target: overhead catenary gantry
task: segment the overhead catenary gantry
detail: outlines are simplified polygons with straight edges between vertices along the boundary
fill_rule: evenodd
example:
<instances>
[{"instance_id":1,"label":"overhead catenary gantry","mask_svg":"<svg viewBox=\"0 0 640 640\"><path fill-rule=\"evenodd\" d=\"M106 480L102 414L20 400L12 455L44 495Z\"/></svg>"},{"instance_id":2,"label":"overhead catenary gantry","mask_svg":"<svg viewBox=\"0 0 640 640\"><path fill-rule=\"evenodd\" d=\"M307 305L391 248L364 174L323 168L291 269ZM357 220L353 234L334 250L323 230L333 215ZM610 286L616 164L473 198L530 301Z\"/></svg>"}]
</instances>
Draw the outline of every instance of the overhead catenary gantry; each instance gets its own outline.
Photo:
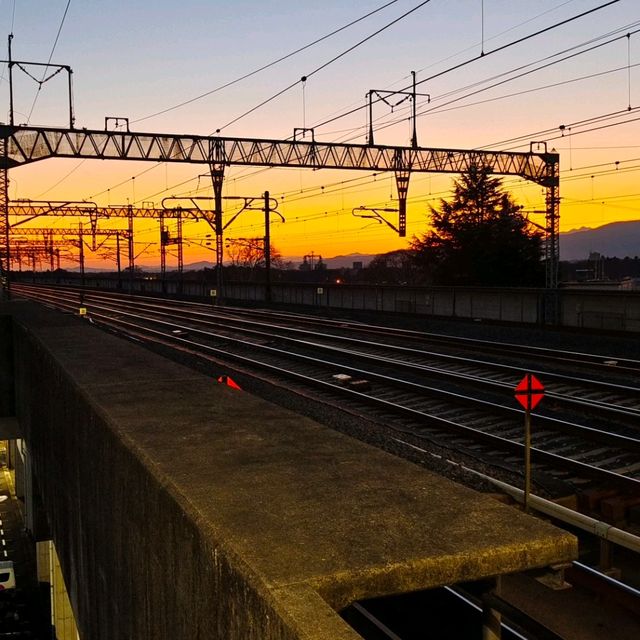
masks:
<instances>
[{"instance_id":1,"label":"overhead catenary gantry","mask_svg":"<svg viewBox=\"0 0 640 640\"><path fill-rule=\"evenodd\" d=\"M14 264L17 264L17 270L22 271L23 264L26 262L34 273L38 263L42 264L48 262L50 271L60 269L61 264L62 250L65 250L64 258L68 260L75 260L76 258L66 250L77 247L75 243L64 240L53 240L47 239L46 241L34 242L27 239L18 239L12 241L12 248L14 259Z\"/></svg>"},{"instance_id":2,"label":"overhead catenary gantry","mask_svg":"<svg viewBox=\"0 0 640 640\"><path fill-rule=\"evenodd\" d=\"M24 224L43 217L80 217L89 219L90 228L93 232L97 231L99 219L126 218L129 224L128 231L129 267L132 271L136 260L133 252L134 236L133 218L144 218L157 220L160 228L161 281L165 287L167 246L176 245L178 262L177 269L179 274L183 273L184 262L182 225L185 218L206 222L216 233L216 240L221 239L221 235L237 218L242 212L250 210L265 212L265 260L268 268L270 260L270 214L277 214L284 223L284 217L277 211L278 201L270 197L268 191L260 196L223 196L223 201L235 201L240 205L229 219L221 227L216 227L215 212L208 207L215 201L209 197L179 197L171 196L163 199L161 209L152 205L137 207L130 204L101 207L91 201L39 201L24 199L9 202L8 209L10 217L19 219L9 227L14 231ZM222 250L216 245L216 264L220 274L223 260ZM176 232L172 233L169 227L165 225L165 219L176 219ZM120 250L118 245L117 254L119 260Z\"/></svg>"},{"instance_id":3,"label":"overhead catenary gantry","mask_svg":"<svg viewBox=\"0 0 640 640\"><path fill-rule=\"evenodd\" d=\"M10 236L36 237L45 248L50 247L50 255L53 256L54 238L61 238L66 244L77 247L79 252L78 258L81 276L84 280L85 268L85 237L91 237L91 245L86 245L93 251L98 250L108 239L115 238L118 243L117 256L118 270L120 274L120 257L119 244L120 238L130 239L130 231L111 229L105 230L87 229L80 222L77 228L33 228L29 227L11 228ZM134 268L130 259L129 270ZM101 242L96 241L98 236L102 238ZM52 269L53 271L53 257L51 257Z\"/></svg>"},{"instance_id":4,"label":"overhead catenary gantry","mask_svg":"<svg viewBox=\"0 0 640 640\"><path fill-rule=\"evenodd\" d=\"M488 167L493 174L516 175L541 185L546 189L546 287L556 288L558 280L559 182L559 154L547 151L545 143L532 143L529 152L448 149L321 142L316 141L264 139L90 130L84 129L0 125L0 173L5 174L0 179L0 206L4 208L4 215L0 215L0 254L4 271L10 261L8 241L8 183L6 173L9 169L49 158L83 158L204 164L209 167L214 191L214 226L217 244L222 245L222 191L225 167L233 165L325 169L340 169L394 172L398 195L398 232L401 237L406 236L406 202L411 173L461 173L476 165Z\"/></svg>"},{"instance_id":5,"label":"overhead catenary gantry","mask_svg":"<svg viewBox=\"0 0 640 640\"><path fill-rule=\"evenodd\" d=\"M213 213L194 208L135 207L131 204L100 207L95 202L79 201L36 201L24 199L9 202L9 216L21 219L9 226L12 232L21 232L23 224L42 217L75 217L88 218L90 227L84 235L92 234L94 242L98 229L98 219L124 218L128 219L128 231L115 234L118 243L116 260L120 261L120 237L127 241L129 268L132 272L135 265L133 218L146 218L158 221L160 228L161 271L163 279L166 271L166 247L171 244L176 244L178 248L178 271L183 272L182 223L184 217L190 217L197 220L209 218ZM177 233L173 236L164 223L165 219L177 219Z\"/></svg>"}]
</instances>

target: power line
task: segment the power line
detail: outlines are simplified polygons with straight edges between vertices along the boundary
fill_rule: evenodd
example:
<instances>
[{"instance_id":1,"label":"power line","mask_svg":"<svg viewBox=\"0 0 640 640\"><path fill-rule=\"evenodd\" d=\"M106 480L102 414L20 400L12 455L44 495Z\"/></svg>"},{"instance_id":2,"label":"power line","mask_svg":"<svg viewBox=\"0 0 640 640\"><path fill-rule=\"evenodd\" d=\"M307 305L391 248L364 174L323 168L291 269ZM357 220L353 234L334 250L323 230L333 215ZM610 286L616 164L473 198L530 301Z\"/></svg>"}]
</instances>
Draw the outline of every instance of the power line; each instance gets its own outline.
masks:
<instances>
[{"instance_id":1,"label":"power line","mask_svg":"<svg viewBox=\"0 0 640 640\"><path fill-rule=\"evenodd\" d=\"M549 13L556 11L560 8L575 1L576 0L567 0L557 6L547 10L528 19L516 24L511 27L496 34L485 41L489 42L524 25L528 24ZM456 57L458 55L473 49L481 43L477 43L473 45L458 51L454 54L450 55L416 71L417 75L426 69L433 67L441 63ZM387 85L383 89L390 89L397 84L408 79L410 76L407 75ZM346 109L351 109L356 103L353 103L336 111L325 117L331 117L335 114L341 113ZM353 128L330 132L330 136L335 133L344 133L353 132ZM361 106L361 102L359 100L357 104Z\"/></svg>"},{"instance_id":2,"label":"power line","mask_svg":"<svg viewBox=\"0 0 640 640\"><path fill-rule=\"evenodd\" d=\"M620 0L611 0L611 1L590 10L577 15L506 44L500 47L486 53L485 57L499 51L524 41L568 23L610 5L618 2ZM370 39L382 31L428 3L431 0L426 0L392 22L388 24L350 48L319 67L303 78L307 78L327 66L358 46ZM223 128L227 127L253 112L289 90L301 82L302 79L290 85L228 123ZM470 63L477 58L474 58L421 81L417 84L421 84L433 78ZM319 127L346 116L362 109L362 106L319 124L314 126ZM100 195L111 189L105 189ZM221 129L214 132L218 133Z\"/></svg>"},{"instance_id":3,"label":"power line","mask_svg":"<svg viewBox=\"0 0 640 640\"><path fill-rule=\"evenodd\" d=\"M83 159L78 163L66 174L53 185L42 192L36 196L36 199L40 199L40 198L48 193L58 186L63 182L85 163L86 160Z\"/></svg>"},{"instance_id":4,"label":"power line","mask_svg":"<svg viewBox=\"0 0 640 640\"><path fill-rule=\"evenodd\" d=\"M594 124L611 120L635 113L640 110L640 107L635 107L630 111L627 109L616 111L585 119L564 125L564 130L570 130L568 135L573 136L591 131L597 129L573 130L578 127L585 127ZM524 143L528 144L533 139L542 137L548 141L566 137L562 134L552 137L548 137L560 130L560 126L532 133L527 136L521 136L488 145L484 148L500 147L501 148L508 145L512 149L523 145L518 143ZM624 124L635 121L634 119L618 124Z\"/></svg>"},{"instance_id":5,"label":"power line","mask_svg":"<svg viewBox=\"0 0 640 640\"><path fill-rule=\"evenodd\" d=\"M324 189L321 187L311 187L306 190L293 190L284 193L285 197L290 194L294 196L286 201L288 203L317 196L317 191L328 193L327 187L340 186L348 181L343 181L337 183L326 185ZM621 112L615 112L592 117L566 126L569 128L605 122L609 119L630 113L626 110ZM611 123L594 127L580 131L572 131L571 135L575 135L601 129L633 122L640 120L640 118L633 118L617 123ZM358 182L357 186L363 186L360 182L365 179L364 185L373 183L378 173L368 177L355 178L347 182L355 183ZM522 137L530 140L533 137L542 133L547 134L558 131L558 128L548 129L548 130L527 135ZM194 178L172 187L173 188L186 184L196 179ZM144 199L152 198L167 191L166 189ZM559 134L553 138L547 138L552 140L564 137ZM310 195L301 195L304 193L310 193ZM312 192L316 191L315 196ZM637 111L637 108L631 111Z\"/></svg>"},{"instance_id":6,"label":"power line","mask_svg":"<svg viewBox=\"0 0 640 640\"><path fill-rule=\"evenodd\" d=\"M155 167L153 167L149 169L149 171L153 168ZM253 172L255 173L250 175L253 175L257 172ZM121 183L119 184L123 184L125 183ZM105 191L101 192L104 193L104 192ZM611 4L613 3L608 3ZM608 5L603 5L606 6ZM138 174L141 175L143 174ZM553 131L552 129L551 131ZM161 191L160 193L162 193ZM616 1L617 1L618 0L616 0ZM267 168L267 170L268 170L268 169ZM126 181L125 180L125 182L126 182ZM165 189L165 191L166 191L166 190Z\"/></svg>"},{"instance_id":7,"label":"power line","mask_svg":"<svg viewBox=\"0 0 640 640\"><path fill-rule=\"evenodd\" d=\"M233 80L225 83L211 90L172 106L131 121L131 123L136 123L167 113L197 101L238 83L274 66L285 60L294 56L339 33L358 23L383 10L389 6L397 2L399 0L392 0L358 18L303 46L287 54Z\"/></svg>"},{"instance_id":8,"label":"power line","mask_svg":"<svg viewBox=\"0 0 640 640\"><path fill-rule=\"evenodd\" d=\"M586 75L539 87L527 89L457 106L446 109L446 107L459 101L520 78L531 73L544 69L582 54L625 37L625 35L596 47L585 50L512 77L457 98L441 105L437 105L415 114L419 117L433 113L441 113L489 103L550 88L567 85L571 83L593 78L620 71L626 71L630 68L640 67L640 63L635 64ZM407 117L399 117L378 126L378 130L384 130L405 121ZM358 135L355 131L361 131L365 129L365 125L348 131L354 135L346 140L352 140ZM431 99L431 103L435 102L444 96L436 96ZM460 90L456 90L442 95L452 95ZM515 70L511 70L494 78L503 76ZM487 81L486 80L470 85L475 86ZM378 121L386 119L383 115Z\"/></svg>"},{"instance_id":9,"label":"power line","mask_svg":"<svg viewBox=\"0 0 640 640\"><path fill-rule=\"evenodd\" d=\"M415 86L418 86L477 61L521 43L586 16L594 12L607 7L620 1L621 0L610 0L610 1L577 15L559 22L522 37L487 52L482 55L475 56L417 82ZM358 112L366 108L367 105L362 105L341 114L317 124L313 128L318 128L347 116ZM412 85L402 88L404 92L412 89Z\"/></svg>"},{"instance_id":10,"label":"power line","mask_svg":"<svg viewBox=\"0 0 640 640\"><path fill-rule=\"evenodd\" d=\"M323 64L313 70L283 89L277 92L257 105L240 115L218 129L215 133L218 133L228 127L264 106L291 89L301 83L305 83L307 79L318 73L371 39L410 15L430 2L432 0L424 0L416 6L374 32ZM619 0L611 0L616 2Z\"/></svg>"},{"instance_id":11,"label":"power line","mask_svg":"<svg viewBox=\"0 0 640 640\"><path fill-rule=\"evenodd\" d=\"M382 32L408 16L432 0L424 0L420 4L406 12L349 48L315 69L302 78L293 83L232 120L209 135L216 134L240 120L273 100L320 71ZM100 195L111 189L107 189L96 195ZM137 175L141 175L147 172L143 172Z\"/></svg>"},{"instance_id":12,"label":"power line","mask_svg":"<svg viewBox=\"0 0 640 640\"><path fill-rule=\"evenodd\" d=\"M50 63L57 45L67 14L71 1L72 0L67 0L67 4L55 38L55 40L51 50L47 64L48 65ZM42 80L39 82L37 91L30 109L29 114L27 119L27 123L29 123L43 84L45 80L45 77L49 66L46 66L44 70Z\"/></svg>"},{"instance_id":13,"label":"power line","mask_svg":"<svg viewBox=\"0 0 640 640\"><path fill-rule=\"evenodd\" d=\"M375 32L340 54L328 62L322 65L311 72L305 77L309 77L345 55L368 40L374 37L383 31L412 13L432 0L425 0L421 3ZM253 108L234 119L210 135L218 134L223 129L233 124L276 98L303 81L298 79L296 82L277 93ZM383 9L393 3L389 2L350 24L335 31L336 33L361 20ZM97 195L101 195L112 188L116 188L124 183L119 184L104 190ZM146 171L141 172L143 173L137 174L134 178L144 174ZM325 39L330 36L326 36L321 39ZM296 54L295 52L286 57ZM313 45L307 45L307 48ZM90 196L91 199L96 196ZM253 75L253 71L252 73L248 75Z\"/></svg>"},{"instance_id":14,"label":"power line","mask_svg":"<svg viewBox=\"0 0 640 640\"><path fill-rule=\"evenodd\" d=\"M629 67L625 66L573 78L554 83L497 96L487 99L448 108L442 108L448 106L451 102L424 113L434 112L439 113L466 108L479 105L536 92L552 88L555 88L574 83L607 75L621 71L626 71ZM631 68L640 67L640 63L631 64Z\"/></svg>"},{"instance_id":15,"label":"power line","mask_svg":"<svg viewBox=\"0 0 640 640\"><path fill-rule=\"evenodd\" d=\"M530 23L569 4L576 1L574 0L567 0L559 5L534 16L498 33L491 37L486 39L485 42L489 42L522 26ZM437 65L452 59L461 54L473 50L482 43L477 42L472 45L453 54L432 63L426 67L424 67L416 72L420 73Z\"/></svg>"},{"instance_id":16,"label":"power line","mask_svg":"<svg viewBox=\"0 0 640 640\"><path fill-rule=\"evenodd\" d=\"M523 77L592 51L627 37L625 34L581 51L573 53L564 57L519 74L457 98L441 105L437 105L417 113L418 117L434 113L440 113L454 109L458 109L492 102L507 97L511 97L528 93L542 89L560 86L584 79L588 79L616 71L625 70L638 66L638 64L630 65L604 72L592 74L575 79L567 80L535 89L524 90L503 96L494 97L486 100L463 105L449 109L444 108L457 102ZM397 119L378 128L386 129L405 119ZM515 69L495 77L500 77L512 73ZM432 102L442 98L442 96L432 98ZM638 33L640 29L635 29L630 35ZM561 54L555 54L543 59L548 59ZM449 92L450 95L457 92ZM630 105L627 110L631 109Z\"/></svg>"}]
</instances>

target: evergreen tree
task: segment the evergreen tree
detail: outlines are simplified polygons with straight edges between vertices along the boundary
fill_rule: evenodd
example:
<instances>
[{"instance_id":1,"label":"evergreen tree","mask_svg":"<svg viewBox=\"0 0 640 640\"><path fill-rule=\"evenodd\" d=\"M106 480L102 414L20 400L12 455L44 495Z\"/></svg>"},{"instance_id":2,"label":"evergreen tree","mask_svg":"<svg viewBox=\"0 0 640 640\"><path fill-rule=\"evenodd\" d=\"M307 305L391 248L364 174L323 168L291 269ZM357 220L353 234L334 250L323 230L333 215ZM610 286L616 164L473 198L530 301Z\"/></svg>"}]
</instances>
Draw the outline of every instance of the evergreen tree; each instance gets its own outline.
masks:
<instances>
[{"instance_id":1,"label":"evergreen tree","mask_svg":"<svg viewBox=\"0 0 640 640\"><path fill-rule=\"evenodd\" d=\"M491 176L488 167L473 165L454 182L452 201L441 199L439 208L430 207L430 222L433 229L413 238L410 246L414 252L416 263L423 271L426 281L446 285L509 286L539 286L544 284L544 266L542 262L542 234L531 225L508 193L502 191L502 179Z\"/></svg>"}]
</instances>

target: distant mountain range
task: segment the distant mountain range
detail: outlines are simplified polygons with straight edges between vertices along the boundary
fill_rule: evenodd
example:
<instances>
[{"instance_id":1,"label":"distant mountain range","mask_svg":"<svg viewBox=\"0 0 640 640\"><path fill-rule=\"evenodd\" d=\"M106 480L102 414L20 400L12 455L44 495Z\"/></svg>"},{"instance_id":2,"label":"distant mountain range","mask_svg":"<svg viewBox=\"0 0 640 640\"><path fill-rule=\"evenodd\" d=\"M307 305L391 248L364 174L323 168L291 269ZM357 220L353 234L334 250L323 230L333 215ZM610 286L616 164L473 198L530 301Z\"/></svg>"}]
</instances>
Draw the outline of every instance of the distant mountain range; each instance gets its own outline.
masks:
<instances>
[{"instance_id":1,"label":"distant mountain range","mask_svg":"<svg viewBox=\"0 0 640 640\"><path fill-rule=\"evenodd\" d=\"M596 252L606 257L619 257L619 258L640 256L640 220L624 222L613 222L597 228L583 228L561 233L559 239L560 259L566 261L587 260L590 254ZM356 253L347 255L323 259L329 268L345 268L352 267L353 262L362 262L365 267L376 256Z\"/></svg>"},{"instance_id":2,"label":"distant mountain range","mask_svg":"<svg viewBox=\"0 0 640 640\"><path fill-rule=\"evenodd\" d=\"M619 257L619 258L640 256L640 220L624 222L613 222L597 228L583 228L561 233L559 239L560 259L567 261L585 260L589 258L590 253L596 252L606 257ZM366 267L376 255L356 253L352 254L323 259L329 268L347 268L352 267L354 262L362 262Z\"/></svg>"},{"instance_id":3,"label":"distant mountain range","mask_svg":"<svg viewBox=\"0 0 640 640\"><path fill-rule=\"evenodd\" d=\"M582 260L588 259L590 253L596 252L606 257L631 257L640 256L640 220L624 222L614 222L594 229L590 228L584 228L562 233L559 239L560 259L565 261Z\"/></svg>"},{"instance_id":4,"label":"distant mountain range","mask_svg":"<svg viewBox=\"0 0 640 640\"><path fill-rule=\"evenodd\" d=\"M585 260L589 258L590 253L596 252L606 257L631 257L640 256L640 220L625 222L615 222L594 229L590 228L583 228L561 233L559 238L560 254L560 259L567 261ZM322 259L329 269L352 268L355 263L361 263L365 268L377 254L368 254L355 253ZM209 261L200 261L183 265L185 270L201 270L205 268L213 268L216 263ZM296 267L303 263L302 257L293 257L284 258ZM139 265L146 271L159 271L159 265ZM112 269L91 268L87 267L86 272L98 272ZM176 267L170 266L168 270L172 270ZM77 271L77 267L69 270Z\"/></svg>"},{"instance_id":5,"label":"distant mountain range","mask_svg":"<svg viewBox=\"0 0 640 640\"><path fill-rule=\"evenodd\" d=\"M324 263L329 269L352 268L354 263L361 262L363 267L366 267L372 259L376 257L376 254L366 254L355 253L351 254L337 256L330 258L323 258ZM213 268L216 264L212 262L197 262L184 265L184 270L199 270L205 268ZM298 256L284 257L284 263L291 262L296 268L304 262L303 258ZM153 270L153 267L148 268Z\"/></svg>"}]
</instances>

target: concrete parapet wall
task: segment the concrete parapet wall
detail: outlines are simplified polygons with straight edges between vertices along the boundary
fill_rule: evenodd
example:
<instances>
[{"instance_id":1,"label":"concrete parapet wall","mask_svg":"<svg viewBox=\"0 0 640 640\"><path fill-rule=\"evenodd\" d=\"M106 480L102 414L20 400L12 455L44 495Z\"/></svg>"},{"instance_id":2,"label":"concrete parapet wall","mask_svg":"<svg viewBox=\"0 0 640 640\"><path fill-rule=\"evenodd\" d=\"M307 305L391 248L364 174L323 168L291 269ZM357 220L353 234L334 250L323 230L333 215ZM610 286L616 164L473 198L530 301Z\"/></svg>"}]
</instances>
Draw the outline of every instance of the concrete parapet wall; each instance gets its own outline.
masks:
<instances>
[{"instance_id":1,"label":"concrete parapet wall","mask_svg":"<svg viewBox=\"0 0 640 640\"><path fill-rule=\"evenodd\" d=\"M571 328L579 328L608 331L640 332L640 291L585 290L565 288L550 290L523 288L506 288L409 286L321 283L291 284L277 282L272 284L272 302L281 304L338 309L374 311L467 319L475 319L520 324L550 324ZM230 301L265 303L265 284L255 283L225 282L222 295ZM165 283L166 294L209 299L209 291L216 286L213 282L185 281L181 287L174 279ZM162 282L154 275L147 279L124 282L124 289L136 293L161 293ZM87 286L107 289L116 287L117 281L112 278L87 277ZM40 273L38 282L78 285L77 278L62 278Z\"/></svg>"},{"instance_id":2,"label":"concrete parapet wall","mask_svg":"<svg viewBox=\"0 0 640 640\"><path fill-rule=\"evenodd\" d=\"M17 415L24 429L34 471L82 638L265 640L355 640L358 636L335 612L357 599L451 584L566 561L576 555L576 541L572 536L394 457L243 392L236 391L126 341L98 331L87 322L24 303L12 303Z\"/></svg>"},{"instance_id":3,"label":"concrete parapet wall","mask_svg":"<svg viewBox=\"0 0 640 640\"><path fill-rule=\"evenodd\" d=\"M51 325L53 314L48 314L36 332L19 324L15 334L15 350L20 356L16 373L21 422L25 426L39 486L82 638L112 640L116 638L169 638L173 640L201 638L242 639L337 638L347 640L359 638L312 589L272 594L246 563L224 544L225 533L204 518L198 509L154 459L118 425L93 395L69 370L68 364L82 365L95 383L109 355L99 333L91 339L72 321L64 317L60 326ZM205 393L202 377L180 367L172 371L140 368L138 380L129 379L129 392L118 383L117 367L104 383L113 386L113 407L127 407L130 419L144 423L151 440L156 440L146 411L157 393L173 395L177 430L186 407L181 403L177 389L197 386ZM166 464L180 455L180 447L199 435L172 430L172 437L164 442ZM322 633L302 633L299 613L312 607L323 618ZM136 348L125 344L125 351L131 349L125 369L136 361ZM55 359L49 348L62 347L68 358ZM109 389L101 398L109 404ZM165 416L165 424L171 425L172 416Z\"/></svg>"}]
</instances>

